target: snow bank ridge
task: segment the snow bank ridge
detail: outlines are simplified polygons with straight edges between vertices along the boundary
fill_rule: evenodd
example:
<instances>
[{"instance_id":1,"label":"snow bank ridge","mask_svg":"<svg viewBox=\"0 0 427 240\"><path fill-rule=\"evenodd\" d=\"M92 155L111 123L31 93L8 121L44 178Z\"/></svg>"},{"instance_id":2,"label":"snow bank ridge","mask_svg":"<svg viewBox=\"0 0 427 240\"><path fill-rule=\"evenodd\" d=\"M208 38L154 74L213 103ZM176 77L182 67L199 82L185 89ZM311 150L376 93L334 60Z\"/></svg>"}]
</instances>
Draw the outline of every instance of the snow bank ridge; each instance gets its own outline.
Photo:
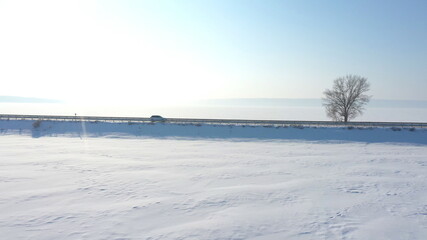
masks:
<instances>
[{"instance_id":1,"label":"snow bank ridge","mask_svg":"<svg viewBox=\"0 0 427 240\"><path fill-rule=\"evenodd\" d=\"M222 125L202 124L147 123L120 123L98 122L72 121L40 121L18 120L0 120L0 131L1 135L12 134L30 135L36 138L46 136L100 137L143 137L168 138L172 137L185 138L200 138L223 139L239 138L244 139L275 139L292 140L315 141L351 141L372 143L379 142L410 143L411 144L427 144L427 129L417 128L359 128L319 127L304 127L300 126L290 127L276 126L278 127L268 126Z\"/></svg>"}]
</instances>

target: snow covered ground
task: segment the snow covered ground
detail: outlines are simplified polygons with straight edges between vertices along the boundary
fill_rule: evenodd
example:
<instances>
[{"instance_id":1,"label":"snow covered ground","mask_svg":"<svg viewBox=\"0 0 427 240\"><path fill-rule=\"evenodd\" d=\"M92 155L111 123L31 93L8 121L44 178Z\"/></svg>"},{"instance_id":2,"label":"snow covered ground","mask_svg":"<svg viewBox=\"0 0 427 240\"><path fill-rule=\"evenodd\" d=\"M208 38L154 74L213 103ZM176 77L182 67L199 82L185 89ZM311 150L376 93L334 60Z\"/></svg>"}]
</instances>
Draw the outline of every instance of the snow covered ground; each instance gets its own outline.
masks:
<instances>
[{"instance_id":1,"label":"snow covered ground","mask_svg":"<svg viewBox=\"0 0 427 240\"><path fill-rule=\"evenodd\" d=\"M191 124L146 123L135 124L121 123L70 121L66 122L56 121L42 121L38 127L33 126L34 121L22 120L0 120L0 134L4 135L13 134L26 134L36 138L46 136L70 136L82 138L89 137L122 137L126 138L133 137L177 138L228 139L240 138L249 139L260 139L269 140L273 139L292 140L315 141L352 141L374 143L382 143L386 142L420 144L427 144L427 128L357 128L347 129L349 128L310 127L258 126Z\"/></svg>"},{"instance_id":2,"label":"snow covered ground","mask_svg":"<svg viewBox=\"0 0 427 240\"><path fill-rule=\"evenodd\" d=\"M0 121L0 239L246 239L427 239L427 130L419 130L307 128L278 128L223 126L189 126L166 124L121 124L65 122L44 122L35 130L30 121Z\"/></svg>"}]
</instances>

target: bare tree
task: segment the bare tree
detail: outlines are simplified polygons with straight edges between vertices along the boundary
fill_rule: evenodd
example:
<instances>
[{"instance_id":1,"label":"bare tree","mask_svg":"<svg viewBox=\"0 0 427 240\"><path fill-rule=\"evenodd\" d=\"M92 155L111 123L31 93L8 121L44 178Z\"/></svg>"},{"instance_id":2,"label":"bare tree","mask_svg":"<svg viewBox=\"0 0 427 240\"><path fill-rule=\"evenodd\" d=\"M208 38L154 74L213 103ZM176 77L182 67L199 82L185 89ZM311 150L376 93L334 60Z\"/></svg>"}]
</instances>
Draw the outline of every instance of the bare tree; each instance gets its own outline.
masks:
<instances>
[{"instance_id":1,"label":"bare tree","mask_svg":"<svg viewBox=\"0 0 427 240\"><path fill-rule=\"evenodd\" d=\"M324 91L323 105L325 106L327 115L335 121L342 121L347 122L350 120L363 113L364 107L370 100L370 96L364 94L369 90L370 86L366 78L355 75L346 75L348 76L337 78L339 79L334 80L334 84L331 90L328 89Z\"/></svg>"}]
</instances>

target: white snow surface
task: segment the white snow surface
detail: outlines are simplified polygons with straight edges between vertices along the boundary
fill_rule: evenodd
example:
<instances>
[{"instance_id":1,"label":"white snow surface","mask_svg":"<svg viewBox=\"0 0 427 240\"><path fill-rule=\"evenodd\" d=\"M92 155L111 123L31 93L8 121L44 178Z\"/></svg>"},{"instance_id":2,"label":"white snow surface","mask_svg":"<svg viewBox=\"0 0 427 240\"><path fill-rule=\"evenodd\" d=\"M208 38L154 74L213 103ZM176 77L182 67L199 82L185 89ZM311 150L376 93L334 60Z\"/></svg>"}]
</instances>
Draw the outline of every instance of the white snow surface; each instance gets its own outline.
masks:
<instances>
[{"instance_id":1,"label":"white snow surface","mask_svg":"<svg viewBox=\"0 0 427 240\"><path fill-rule=\"evenodd\" d=\"M0 239L253 239L427 239L427 147L425 130L358 129L316 128L278 128L227 126L204 126L157 124L127 124L63 122L44 122L35 130L31 121L0 121Z\"/></svg>"}]
</instances>

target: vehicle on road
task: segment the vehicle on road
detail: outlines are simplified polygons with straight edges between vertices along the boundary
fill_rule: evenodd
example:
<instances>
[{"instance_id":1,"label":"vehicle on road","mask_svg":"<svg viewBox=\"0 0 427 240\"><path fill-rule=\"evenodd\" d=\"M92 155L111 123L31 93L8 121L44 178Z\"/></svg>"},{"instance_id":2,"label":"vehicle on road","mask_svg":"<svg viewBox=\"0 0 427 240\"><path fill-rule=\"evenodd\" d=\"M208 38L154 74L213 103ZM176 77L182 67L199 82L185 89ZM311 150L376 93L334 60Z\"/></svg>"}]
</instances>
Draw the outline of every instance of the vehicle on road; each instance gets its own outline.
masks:
<instances>
[{"instance_id":1,"label":"vehicle on road","mask_svg":"<svg viewBox=\"0 0 427 240\"><path fill-rule=\"evenodd\" d=\"M150 118L151 121L154 122L162 122L166 121L166 119L159 115L152 115Z\"/></svg>"}]
</instances>

